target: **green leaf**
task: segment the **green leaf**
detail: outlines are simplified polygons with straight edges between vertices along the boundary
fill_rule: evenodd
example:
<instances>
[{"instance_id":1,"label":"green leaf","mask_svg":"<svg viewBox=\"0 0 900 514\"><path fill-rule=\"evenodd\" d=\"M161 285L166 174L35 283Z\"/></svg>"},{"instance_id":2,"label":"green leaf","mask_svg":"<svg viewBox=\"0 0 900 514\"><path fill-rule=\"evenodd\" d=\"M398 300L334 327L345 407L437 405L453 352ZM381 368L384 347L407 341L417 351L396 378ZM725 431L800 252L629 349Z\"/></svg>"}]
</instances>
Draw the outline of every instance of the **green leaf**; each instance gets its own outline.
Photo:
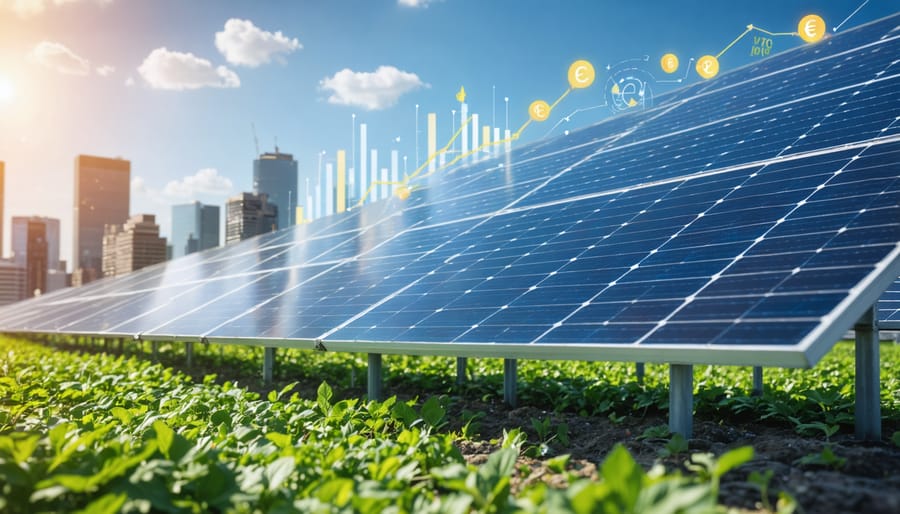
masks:
<instances>
[{"instance_id":1,"label":"green leaf","mask_svg":"<svg viewBox=\"0 0 900 514\"><path fill-rule=\"evenodd\" d=\"M4 453L12 457L13 461L20 465L25 464L34 452L38 445L41 438L40 434L31 434L19 432L15 432L7 436L0 436L0 452Z\"/></svg>"},{"instance_id":2,"label":"green leaf","mask_svg":"<svg viewBox=\"0 0 900 514\"><path fill-rule=\"evenodd\" d=\"M327 383L323 381L318 388L317 393L317 403L322 413L326 415L330 414L331 408L331 400L333 396L333 392L331 388Z\"/></svg>"},{"instance_id":3,"label":"green leaf","mask_svg":"<svg viewBox=\"0 0 900 514\"><path fill-rule=\"evenodd\" d=\"M570 459L570 455L566 454L549 459L546 463L551 470L556 473L561 473L565 472L567 466Z\"/></svg>"},{"instance_id":4,"label":"green leaf","mask_svg":"<svg viewBox=\"0 0 900 514\"><path fill-rule=\"evenodd\" d=\"M629 512L633 511L639 495L643 479L645 475L643 471L623 445L617 444L603 462L601 466L601 474L611 493L616 496L623 511Z\"/></svg>"},{"instance_id":5,"label":"green leaf","mask_svg":"<svg viewBox=\"0 0 900 514\"><path fill-rule=\"evenodd\" d=\"M131 413L127 410L121 407L116 406L110 409L110 414L118 420L124 425L126 425L130 423L133 417Z\"/></svg>"},{"instance_id":6,"label":"green leaf","mask_svg":"<svg viewBox=\"0 0 900 514\"><path fill-rule=\"evenodd\" d=\"M437 429L441 424L446 412L440 401L437 397L431 397L423 404L421 409L422 419L430 426Z\"/></svg>"},{"instance_id":7,"label":"green leaf","mask_svg":"<svg viewBox=\"0 0 900 514\"><path fill-rule=\"evenodd\" d=\"M281 457L268 465L265 469L264 475L268 483L269 490L275 490L281 487L282 483L295 471L295 461L293 457Z\"/></svg>"},{"instance_id":8,"label":"green leaf","mask_svg":"<svg viewBox=\"0 0 900 514\"><path fill-rule=\"evenodd\" d=\"M159 450L166 458L176 462L182 459L191 447L191 443L181 435L176 432L161 420L153 421L153 427L156 437Z\"/></svg>"},{"instance_id":9,"label":"green leaf","mask_svg":"<svg viewBox=\"0 0 900 514\"><path fill-rule=\"evenodd\" d=\"M717 460L713 473L714 477L719 478L729 471L742 465L752 460L755 452L751 446L744 446L725 453Z\"/></svg>"},{"instance_id":10,"label":"green leaf","mask_svg":"<svg viewBox=\"0 0 900 514\"><path fill-rule=\"evenodd\" d=\"M117 514L127 500L127 496L124 494L114 494L110 493L105 495L90 503L83 509L75 512L78 514Z\"/></svg>"},{"instance_id":11,"label":"green leaf","mask_svg":"<svg viewBox=\"0 0 900 514\"><path fill-rule=\"evenodd\" d=\"M895 446L900 447L900 431L895 431L892 436L891 439L892 442Z\"/></svg>"}]
</instances>

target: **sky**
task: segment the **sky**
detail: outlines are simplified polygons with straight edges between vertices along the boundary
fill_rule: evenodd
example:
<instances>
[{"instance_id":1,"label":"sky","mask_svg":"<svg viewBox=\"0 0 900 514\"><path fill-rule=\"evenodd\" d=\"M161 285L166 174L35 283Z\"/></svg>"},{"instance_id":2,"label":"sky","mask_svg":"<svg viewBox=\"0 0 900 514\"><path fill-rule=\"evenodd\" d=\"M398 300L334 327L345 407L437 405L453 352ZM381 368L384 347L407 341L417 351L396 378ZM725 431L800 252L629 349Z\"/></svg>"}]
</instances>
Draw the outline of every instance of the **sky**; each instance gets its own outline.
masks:
<instances>
[{"instance_id":1,"label":"sky","mask_svg":"<svg viewBox=\"0 0 900 514\"><path fill-rule=\"evenodd\" d=\"M132 161L131 213L155 213L165 236L170 232L171 205L197 200L223 206L228 196L252 189L252 162L257 154L254 132L261 152L279 150L294 154L302 173L316 173L321 162L332 162L338 149L351 150L353 123L367 123L369 144L385 154L396 148L413 170L418 139L419 163L426 159L425 115L437 112L439 148L459 123L457 91L464 86L470 113L479 113L481 123L506 128L516 131L529 117L528 107L534 100L556 101L568 88L567 72L574 60L587 60L596 70L594 85L569 93L542 123L531 123L516 145L592 124L615 114L616 108L604 86L609 78L638 77L656 96L701 79L689 59L719 54L720 74L765 57L754 55L754 36L770 37L772 55L807 43L795 35L768 36L755 30L728 47L750 24L774 33L797 32L800 19L809 14L821 15L831 34L894 13L898 5L892 0L615 1L591 0L0 0L0 161L7 162L3 254L10 256L9 218L19 215L42 215L61 219L62 258L71 262L74 160L78 153L123 158ZM661 58L669 52L679 57L679 69L670 74L661 69Z\"/></svg>"}]
</instances>

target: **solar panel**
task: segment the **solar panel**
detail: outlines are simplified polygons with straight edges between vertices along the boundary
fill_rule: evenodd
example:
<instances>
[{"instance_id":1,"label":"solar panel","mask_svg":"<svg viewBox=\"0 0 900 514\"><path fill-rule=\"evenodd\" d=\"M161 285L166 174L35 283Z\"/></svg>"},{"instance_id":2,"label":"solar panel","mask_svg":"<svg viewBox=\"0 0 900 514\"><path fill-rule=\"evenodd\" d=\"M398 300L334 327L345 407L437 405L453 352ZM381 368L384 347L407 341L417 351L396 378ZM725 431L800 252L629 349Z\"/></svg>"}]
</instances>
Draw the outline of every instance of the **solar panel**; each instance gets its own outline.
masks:
<instances>
[{"instance_id":1,"label":"solar panel","mask_svg":"<svg viewBox=\"0 0 900 514\"><path fill-rule=\"evenodd\" d=\"M878 307L878 311L879 327L886 330L900 331L900 277L892 283L879 300Z\"/></svg>"},{"instance_id":2,"label":"solar panel","mask_svg":"<svg viewBox=\"0 0 900 514\"><path fill-rule=\"evenodd\" d=\"M123 277L47 295L0 310L0 331L56 333L240 343L382 353L793 366L811 366L869 309L900 274L900 16L894 16L655 98L655 108L632 111L568 135L519 147L504 155L421 178L409 200L390 199L226 247L188 256ZM896 285L880 301L881 320L900 320Z\"/></svg>"}]
</instances>

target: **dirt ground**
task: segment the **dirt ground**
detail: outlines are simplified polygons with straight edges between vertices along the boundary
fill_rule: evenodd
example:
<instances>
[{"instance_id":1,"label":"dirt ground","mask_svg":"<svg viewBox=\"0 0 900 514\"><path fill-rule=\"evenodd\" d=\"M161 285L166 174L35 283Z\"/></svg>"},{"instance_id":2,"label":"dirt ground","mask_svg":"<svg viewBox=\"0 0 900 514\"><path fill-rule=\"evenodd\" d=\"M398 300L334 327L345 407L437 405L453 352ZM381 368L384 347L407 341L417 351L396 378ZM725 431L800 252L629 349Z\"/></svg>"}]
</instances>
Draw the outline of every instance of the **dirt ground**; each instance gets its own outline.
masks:
<instances>
[{"instance_id":1,"label":"dirt ground","mask_svg":"<svg viewBox=\"0 0 900 514\"><path fill-rule=\"evenodd\" d=\"M530 421L550 417L552 426L567 423L569 444L563 445L555 440L548 444L553 454L570 454L572 471L577 475L596 478L598 465L617 442L624 444L639 463L648 469L658 460L670 469L681 468L689 453L710 452L719 455L734 448L751 444L755 450L755 457L751 462L725 475L721 482L720 502L739 511L757 512L762 509L760 490L746 480L750 472L772 470L774 474L770 486L770 503L775 506L779 490L788 491L797 501L801 513L847 513L900 514L900 448L887 443L861 443L848 436L834 436L830 442L798 436L793 430L751 423L734 426L696 419L688 453L662 458L660 454L669 439L639 439L646 429L667 423L665 417L653 416L637 420L626 418L616 424L607 418L553 413L530 407L512 409L502 405L470 403L455 406L454 410L486 413L479 421L477 441L461 441L459 445L467 460L473 463L483 462L489 453L498 447L486 441L502 437L503 430L521 426L529 434L529 440L540 440ZM822 452L827 445L836 457L846 459L842 466L802 464L798 461L809 455ZM551 474L541 459L523 457L520 463L532 468L525 481L546 480Z\"/></svg>"}]
</instances>

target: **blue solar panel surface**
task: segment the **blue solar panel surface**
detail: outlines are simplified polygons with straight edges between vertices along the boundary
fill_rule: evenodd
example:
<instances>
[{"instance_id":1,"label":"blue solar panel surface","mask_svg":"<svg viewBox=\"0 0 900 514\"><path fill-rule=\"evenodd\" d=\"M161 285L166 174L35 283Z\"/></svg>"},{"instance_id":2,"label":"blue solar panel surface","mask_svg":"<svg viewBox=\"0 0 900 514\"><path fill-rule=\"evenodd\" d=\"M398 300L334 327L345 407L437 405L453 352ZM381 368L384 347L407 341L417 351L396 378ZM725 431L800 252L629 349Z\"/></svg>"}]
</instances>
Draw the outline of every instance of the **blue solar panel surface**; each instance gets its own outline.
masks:
<instances>
[{"instance_id":1,"label":"blue solar panel surface","mask_svg":"<svg viewBox=\"0 0 900 514\"><path fill-rule=\"evenodd\" d=\"M189 256L130 275L52 294L0 310L0 330L235 342L377 352L801 366L814 364L868 307L872 306L900 272L900 18L894 16L660 97L654 109L631 112L569 135L518 148L507 154L425 177L407 201L392 199L229 246ZM897 285L880 300L882 320L900 318Z\"/></svg>"}]
</instances>

